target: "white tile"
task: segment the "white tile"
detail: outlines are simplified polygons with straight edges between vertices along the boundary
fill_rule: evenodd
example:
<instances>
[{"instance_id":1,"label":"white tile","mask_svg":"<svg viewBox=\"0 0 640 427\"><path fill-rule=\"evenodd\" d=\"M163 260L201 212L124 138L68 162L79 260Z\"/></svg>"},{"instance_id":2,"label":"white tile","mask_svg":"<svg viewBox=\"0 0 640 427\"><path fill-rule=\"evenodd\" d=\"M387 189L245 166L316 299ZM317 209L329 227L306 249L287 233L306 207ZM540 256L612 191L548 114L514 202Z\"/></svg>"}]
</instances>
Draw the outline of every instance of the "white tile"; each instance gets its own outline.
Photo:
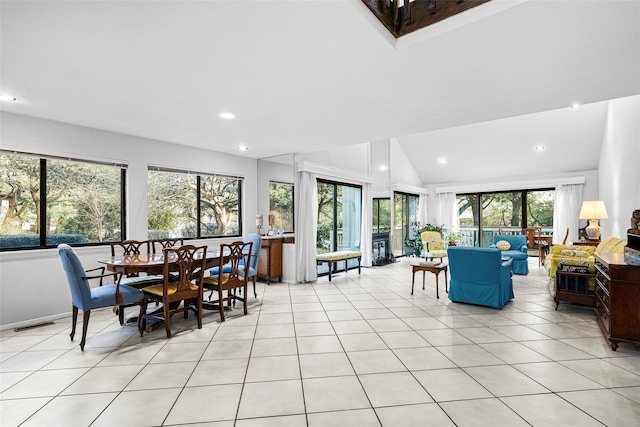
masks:
<instances>
[{"instance_id":1,"label":"white tile","mask_svg":"<svg viewBox=\"0 0 640 427\"><path fill-rule=\"evenodd\" d=\"M0 421L2 425L13 426L18 426L28 418L34 414L48 402L53 398L47 397L45 398L21 398L9 400L0 400Z\"/></svg>"},{"instance_id":2,"label":"white tile","mask_svg":"<svg viewBox=\"0 0 640 427\"><path fill-rule=\"evenodd\" d=\"M477 345L454 345L450 346L437 346L438 350L451 360L458 366L463 367L491 365L504 364L501 360Z\"/></svg>"},{"instance_id":3,"label":"white tile","mask_svg":"<svg viewBox=\"0 0 640 427\"><path fill-rule=\"evenodd\" d=\"M293 355L297 354L297 346L296 339L292 337L288 337L285 338L255 339L251 353L251 357L279 356L277 355Z\"/></svg>"},{"instance_id":4,"label":"white tile","mask_svg":"<svg viewBox=\"0 0 640 427\"><path fill-rule=\"evenodd\" d=\"M432 403L433 400L417 380L409 372L396 372L390 373L360 375L359 378L371 403L374 408L387 406L391 406L415 404Z\"/></svg>"},{"instance_id":5,"label":"white tile","mask_svg":"<svg viewBox=\"0 0 640 427\"><path fill-rule=\"evenodd\" d=\"M498 399L478 399L476 400L469 400L446 402L440 404L443 409L457 426L472 426L513 427L527 427L530 425L521 418L507 406Z\"/></svg>"},{"instance_id":6,"label":"white tile","mask_svg":"<svg viewBox=\"0 0 640 427\"><path fill-rule=\"evenodd\" d=\"M202 356L202 360L223 359L241 359L250 357L253 341L251 340L216 341L214 339L208 346Z\"/></svg>"},{"instance_id":7,"label":"white tile","mask_svg":"<svg viewBox=\"0 0 640 427\"><path fill-rule=\"evenodd\" d=\"M92 393L119 392L123 390L129 383L144 367L144 365L131 365L127 366L110 366L93 368L86 373L61 393L62 395Z\"/></svg>"},{"instance_id":8,"label":"white tile","mask_svg":"<svg viewBox=\"0 0 640 427\"><path fill-rule=\"evenodd\" d=\"M548 361L550 360L548 358L533 350L517 342L506 342L502 343L498 343L480 344L480 346L508 364L537 362Z\"/></svg>"},{"instance_id":9,"label":"white tile","mask_svg":"<svg viewBox=\"0 0 640 427\"><path fill-rule=\"evenodd\" d=\"M195 368L197 364L196 362L174 362L176 363L150 364L144 367L140 372L127 386L125 390L129 391L136 390L148 390L180 387L184 387Z\"/></svg>"},{"instance_id":10,"label":"white tile","mask_svg":"<svg viewBox=\"0 0 640 427\"><path fill-rule=\"evenodd\" d=\"M362 351L346 352L357 374L392 372L405 371L406 369L404 366L391 350L373 350L371 351Z\"/></svg>"},{"instance_id":11,"label":"white tile","mask_svg":"<svg viewBox=\"0 0 640 427\"><path fill-rule=\"evenodd\" d=\"M535 363L514 365L515 368L550 390L554 392L594 389L602 388L601 385L583 376L556 362L544 362L542 363Z\"/></svg>"},{"instance_id":12,"label":"white tile","mask_svg":"<svg viewBox=\"0 0 640 427\"><path fill-rule=\"evenodd\" d=\"M640 376L634 374L624 369L618 367L609 363L605 360L597 359L591 359L587 360L562 361L561 364L608 388L619 387L640 386Z\"/></svg>"},{"instance_id":13,"label":"white tile","mask_svg":"<svg viewBox=\"0 0 640 427\"><path fill-rule=\"evenodd\" d=\"M369 402L363 389L358 380L355 376L346 376L342 377L318 378L303 379L305 400L308 413L334 411L365 408L370 408Z\"/></svg>"},{"instance_id":14,"label":"white tile","mask_svg":"<svg viewBox=\"0 0 640 427\"><path fill-rule=\"evenodd\" d=\"M36 372L1 393L0 394L0 399L32 398L35 397L51 397L56 396L88 371L86 367L76 369L50 370Z\"/></svg>"},{"instance_id":15,"label":"white tile","mask_svg":"<svg viewBox=\"0 0 640 427\"><path fill-rule=\"evenodd\" d=\"M249 382L300 379L300 369L298 360L298 356L274 356L272 357L252 357L249 362L247 373L245 381Z\"/></svg>"},{"instance_id":16,"label":"white tile","mask_svg":"<svg viewBox=\"0 0 640 427\"><path fill-rule=\"evenodd\" d=\"M343 351L342 344L336 335L326 335L324 336L298 336L297 340L298 350L298 354L302 355L305 354L336 352Z\"/></svg>"},{"instance_id":17,"label":"white tile","mask_svg":"<svg viewBox=\"0 0 640 427\"><path fill-rule=\"evenodd\" d=\"M355 426L362 427L380 427L380 423L373 409L361 409L357 410L349 410L308 414L309 423L309 427L324 427L328 426L335 427L351 427Z\"/></svg>"},{"instance_id":18,"label":"white tile","mask_svg":"<svg viewBox=\"0 0 640 427\"><path fill-rule=\"evenodd\" d=\"M425 420L428 420L428 425L435 427L454 427L455 425L438 404L432 403L430 404L424 404L388 407L376 408L375 410L381 422L383 427L392 427L400 425L407 427L425 427Z\"/></svg>"},{"instance_id":19,"label":"white tile","mask_svg":"<svg viewBox=\"0 0 640 427\"><path fill-rule=\"evenodd\" d=\"M485 398L492 397L490 393L464 371L457 369L443 369L413 372L414 375L436 402L441 402L457 400Z\"/></svg>"},{"instance_id":20,"label":"white tile","mask_svg":"<svg viewBox=\"0 0 640 427\"><path fill-rule=\"evenodd\" d=\"M499 397L521 395L547 393L550 391L511 366L505 365L499 366L492 366L465 368L465 372L474 379L495 396Z\"/></svg>"},{"instance_id":21,"label":"white tile","mask_svg":"<svg viewBox=\"0 0 640 427\"><path fill-rule=\"evenodd\" d=\"M373 333L363 333L361 334L349 334L339 335L339 338L345 351L349 352L353 351L376 350L386 350L388 347L381 337L377 334Z\"/></svg>"},{"instance_id":22,"label":"white tile","mask_svg":"<svg viewBox=\"0 0 640 427\"><path fill-rule=\"evenodd\" d=\"M236 420L235 427L307 427L307 417L304 415L291 415L289 416L283 416L267 417L244 419ZM233 423L228 427L234 427Z\"/></svg>"},{"instance_id":23,"label":"white tile","mask_svg":"<svg viewBox=\"0 0 640 427\"><path fill-rule=\"evenodd\" d=\"M161 425L177 399L183 388L171 388L160 391L156 390L144 390L124 392L119 394L114 400L100 415L92 425L100 427L123 426ZM154 410L142 410L148 406L152 401Z\"/></svg>"},{"instance_id":24,"label":"white tile","mask_svg":"<svg viewBox=\"0 0 640 427\"><path fill-rule=\"evenodd\" d=\"M196 367L185 386L189 387L229 384L242 384L245 379L249 358L245 359L224 359L201 361Z\"/></svg>"},{"instance_id":25,"label":"white tile","mask_svg":"<svg viewBox=\"0 0 640 427\"><path fill-rule=\"evenodd\" d=\"M539 394L537 395L515 396L502 398L501 400L514 411L520 415L523 419L533 426L556 427L576 426L593 427L600 427L603 425L593 418L555 394Z\"/></svg>"},{"instance_id":26,"label":"white tile","mask_svg":"<svg viewBox=\"0 0 640 427\"><path fill-rule=\"evenodd\" d=\"M300 367L303 378L325 377L354 375L355 373L348 358L344 352L338 353L325 353L300 355Z\"/></svg>"},{"instance_id":27,"label":"white tile","mask_svg":"<svg viewBox=\"0 0 640 427\"><path fill-rule=\"evenodd\" d=\"M225 420L234 420L242 391L242 384L232 384L230 385L204 386L202 387L187 387L182 392L171 409L165 422L168 425L179 423L195 423Z\"/></svg>"},{"instance_id":28,"label":"white tile","mask_svg":"<svg viewBox=\"0 0 640 427\"><path fill-rule=\"evenodd\" d=\"M380 332L379 335L389 348L394 349L418 347L429 347L431 346L421 335L414 331L408 330L410 331L384 332Z\"/></svg>"},{"instance_id":29,"label":"white tile","mask_svg":"<svg viewBox=\"0 0 640 427\"><path fill-rule=\"evenodd\" d=\"M118 393L88 393L69 396L59 396L53 399L46 405L25 422L22 426L35 426L33 427L73 425L79 426L86 425L90 425L100 414L116 397Z\"/></svg>"},{"instance_id":30,"label":"white tile","mask_svg":"<svg viewBox=\"0 0 640 427\"><path fill-rule=\"evenodd\" d=\"M243 390L237 416L239 419L301 414L305 414L305 408L302 391L302 385L299 379L291 381L277 381L253 383L246 383Z\"/></svg>"},{"instance_id":31,"label":"white tile","mask_svg":"<svg viewBox=\"0 0 640 427\"><path fill-rule=\"evenodd\" d=\"M640 404L626 398L610 390L588 390L582 391L560 393L559 396L593 417L605 425L610 426L637 426L640 419Z\"/></svg>"}]
</instances>

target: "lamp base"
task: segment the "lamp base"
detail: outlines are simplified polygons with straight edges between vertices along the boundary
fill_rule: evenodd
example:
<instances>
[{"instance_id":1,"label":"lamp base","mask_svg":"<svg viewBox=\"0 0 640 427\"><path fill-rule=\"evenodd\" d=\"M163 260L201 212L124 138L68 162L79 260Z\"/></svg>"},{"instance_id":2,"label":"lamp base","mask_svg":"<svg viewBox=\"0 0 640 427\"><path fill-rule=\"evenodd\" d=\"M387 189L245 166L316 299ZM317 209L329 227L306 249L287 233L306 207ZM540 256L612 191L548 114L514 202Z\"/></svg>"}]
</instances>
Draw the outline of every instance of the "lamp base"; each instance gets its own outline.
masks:
<instances>
[{"instance_id":1,"label":"lamp base","mask_svg":"<svg viewBox=\"0 0 640 427\"><path fill-rule=\"evenodd\" d=\"M598 240L601 234L601 229L598 223L598 219L591 219L590 221L589 219L589 224L586 228L585 230L587 235L590 240Z\"/></svg>"}]
</instances>

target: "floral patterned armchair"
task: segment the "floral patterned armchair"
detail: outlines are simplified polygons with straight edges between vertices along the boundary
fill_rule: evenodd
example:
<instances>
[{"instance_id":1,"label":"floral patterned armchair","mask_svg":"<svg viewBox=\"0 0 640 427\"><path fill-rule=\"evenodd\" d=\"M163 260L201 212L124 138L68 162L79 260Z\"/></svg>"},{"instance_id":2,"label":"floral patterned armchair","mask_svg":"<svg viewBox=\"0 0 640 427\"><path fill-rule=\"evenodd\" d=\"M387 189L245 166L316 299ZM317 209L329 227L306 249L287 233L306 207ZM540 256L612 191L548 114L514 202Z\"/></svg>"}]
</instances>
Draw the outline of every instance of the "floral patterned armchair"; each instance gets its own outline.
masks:
<instances>
[{"instance_id":1,"label":"floral patterned armchair","mask_svg":"<svg viewBox=\"0 0 640 427\"><path fill-rule=\"evenodd\" d=\"M440 258L441 262L443 257L447 257L447 245L442 236L441 232L437 231L422 231L421 236L425 257L426 259Z\"/></svg>"}]
</instances>

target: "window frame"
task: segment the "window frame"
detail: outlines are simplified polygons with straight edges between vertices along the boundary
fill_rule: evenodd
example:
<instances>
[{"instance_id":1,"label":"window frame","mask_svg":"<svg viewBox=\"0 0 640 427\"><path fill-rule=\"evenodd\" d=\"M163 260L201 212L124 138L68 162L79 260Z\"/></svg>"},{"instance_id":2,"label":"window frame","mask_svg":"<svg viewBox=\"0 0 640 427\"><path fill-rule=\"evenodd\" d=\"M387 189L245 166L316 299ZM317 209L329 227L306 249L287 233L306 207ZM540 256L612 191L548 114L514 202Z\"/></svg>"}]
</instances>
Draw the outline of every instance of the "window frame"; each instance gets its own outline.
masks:
<instances>
[{"instance_id":1,"label":"window frame","mask_svg":"<svg viewBox=\"0 0 640 427\"><path fill-rule=\"evenodd\" d=\"M162 167L149 165L147 169L147 180L149 172L159 172L179 174L192 175L196 177L196 208L197 216L195 224L196 236L179 237L186 241L190 240L207 239L217 239L234 238L243 236L243 223L242 219L243 195L243 188L245 184L245 178L242 176L228 174L197 171ZM237 197L238 203L237 212L238 224L237 233L233 234L217 235L202 235L201 218L202 220L201 199L201 186L203 177L236 179L238 182L238 192ZM148 222L148 214L147 216L147 224Z\"/></svg>"},{"instance_id":2,"label":"window frame","mask_svg":"<svg viewBox=\"0 0 640 427\"><path fill-rule=\"evenodd\" d=\"M56 160L89 164L89 165L106 166L120 169L120 204L121 208L120 217L120 223L121 237L126 235L127 231L126 227L127 219L126 188L128 163L101 161L51 155L0 149L0 155L30 157L38 159L39 163L39 186L40 208L40 222L38 225L38 238L39 244L36 246L30 246L10 247L0 248L0 252L24 251L31 250L51 249L57 247L57 244L47 244L47 209L48 203L47 196L47 160ZM113 241L102 242L72 243L71 246L76 247L107 246Z\"/></svg>"}]
</instances>

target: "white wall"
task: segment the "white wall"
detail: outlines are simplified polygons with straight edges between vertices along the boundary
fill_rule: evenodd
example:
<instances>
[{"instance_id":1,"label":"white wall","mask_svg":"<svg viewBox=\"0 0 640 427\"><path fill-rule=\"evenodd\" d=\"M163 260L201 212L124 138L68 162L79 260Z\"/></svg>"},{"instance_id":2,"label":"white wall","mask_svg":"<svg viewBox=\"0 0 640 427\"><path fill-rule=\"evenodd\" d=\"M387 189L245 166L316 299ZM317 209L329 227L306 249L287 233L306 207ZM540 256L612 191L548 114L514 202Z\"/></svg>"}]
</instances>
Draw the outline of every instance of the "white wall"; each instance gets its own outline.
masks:
<instances>
[{"instance_id":1,"label":"white wall","mask_svg":"<svg viewBox=\"0 0 640 427\"><path fill-rule=\"evenodd\" d=\"M245 181L242 204L242 216L243 230L252 232L255 228L255 214L257 210L257 161L253 159L119 134L7 113L0 113L0 148L38 154L54 155L93 160L122 162L128 164L127 195L127 239L147 239L147 169L148 165L163 166L194 171L242 176ZM56 318L71 312L70 296L64 275L55 249L0 252L0 328L4 329ZM97 260L110 255L109 247L91 247L77 249L86 268L97 266ZM225 239L208 239L198 243L217 246Z\"/></svg>"},{"instance_id":2,"label":"white wall","mask_svg":"<svg viewBox=\"0 0 640 427\"><path fill-rule=\"evenodd\" d=\"M640 95L609 101L608 117L603 140L599 169L599 199L604 201L607 209L608 218L600 221L603 236L614 235L626 240L626 232L630 225L630 219L634 210L640 208Z\"/></svg>"}]
</instances>

